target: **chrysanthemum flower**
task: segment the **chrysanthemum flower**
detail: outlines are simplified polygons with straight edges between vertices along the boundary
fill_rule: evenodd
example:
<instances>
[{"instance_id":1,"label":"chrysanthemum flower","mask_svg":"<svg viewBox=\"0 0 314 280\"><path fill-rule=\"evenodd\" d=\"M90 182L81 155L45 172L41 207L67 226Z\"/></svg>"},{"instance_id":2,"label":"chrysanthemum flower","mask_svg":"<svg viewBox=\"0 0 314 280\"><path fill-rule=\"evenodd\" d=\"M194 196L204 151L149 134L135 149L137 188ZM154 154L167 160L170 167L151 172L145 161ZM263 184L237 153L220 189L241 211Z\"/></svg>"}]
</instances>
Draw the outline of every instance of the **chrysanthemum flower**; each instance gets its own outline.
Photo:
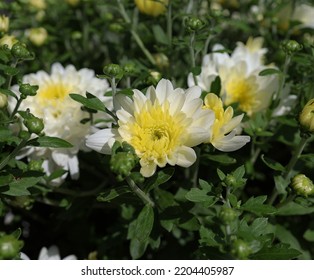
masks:
<instances>
[{"instance_id":1,"label":"chrysanthemum flower","mask_svg":"<svg viewBox=\"0 0 314 280\"><path fill-rule=\"evenodd\" d=\"M163 79L158 83L156 89L152 86L147 89L146 96L140 90L133 90L134 94L132 99L123 95L117 96L119 107L117 111L119 129L107 129L101 130L88 137L87 142L87 146L101 153L110 154L112 145L116 141L124 141L133 146L137 155L140 159L141 171L142 176L149 177L155 173L157 166L164 167L167 163L173 166L178 165L184 167L189 167L196 161L196 155L192 147L202 143L211 137L210 133L212 125L214 121L214 113L210 110L202 110L201 89L195 86L185 90L178 88L174 89L172 83L167 80Z\"/></svg>"},{"instance_id":2,"label":"chrysanthemum flower","mask_svg":"<svg viewBox=\"0 0 314 280\"><path fill-rule=\"evenodd\" d=\"M234 151L239 149L251 140L249 136L241 136L237 135L242 131L240 125L244 114L238 115L240 116L233 117L233 110L231 106L224 110L222 101L216 94L210 93L205 96L204 101L205 104L203 108L213 110L215 114L215 121L212 127L212 131L211 136L205 143L210 143L217 149L221 151L228 152Z\"/></svg>"},{"instance_id":3,"label":"chrysanthemum flower","mask_svg":"<svg viewBox=\"0 0 314 280\"><path fill-rule=\"evenodd\" d=\"M61 260L60 252L58 247L54 245L53 245L48 248L46 247L42 247L39 254L38 259L39 260ZM76 256L72 254L73 255L69 255L61 259L64 260L77 260L77 258ZM30 259L25 253L21 252L20 258L23 260L30 260Z\"/></svg>"},{"instance_id":4,"label":"chrysanthemum flower","mask_svg":"<svg viewBox=\"0 0 314 280\"><path fill-rule=\"evenodd\" d=\"M262 46L262 38L256 38L254 39L250 38L246 44L240 43L230 56L228 54L219 52L224 48L220 45L216 45L213 49L214 53L209 54L204 57L201 74L196 77L198 85L205 91L209 92L213 81L219 76L221 81L221 89L220 94L224 104L228 106L233 103L238 103L239 108L250 116L255 113L263 110L269 106L273 94L277 91L278 83L278 79L277 75L259 76L260 71L270 67L263 64L264 55L266 51ZM194 85L194 80L191 73L188 78L188 82L189 86Z\"/></svg>"},{"instance_id":5,"label":"chrysanthemum flower","mask_svg":"<svg viewBox=\"0 0 314 280\"><path fill-rule=\"evenodd\" d=\"M57 169L61 168L68 171L73 179L79 178L79 170L77 154L80 149L85 150L85 136L89 134L91 130L90 124L84 124L80 123L81 120L88 117L88 113L81 110L81 105L69 97L69 93L73 93L85 95L86 91L90 92L99 98L110 107L111 98L104 96L105 91L109 88L107 80L101 80L95 77L94 71L85 68L77 71L72 64L64 68L61 64L57 63L52 65L51 74L41 71L23 77L23 83L27 83L40 86L36 96L29 96L21 103L20 110L25 110L29 108L30 112L36 116L43 119L45 127L43 132L48 136L59 137L71 143L74 148L66 149L57 149L37 147L29 147L24 150L20 157L26 156L30 159L39 159L43 160L43 167L48 175ZM16 100L10 97L9 105L9 109L13 110ZM14 85L12 89L18 96L20 94L18 85ZM57 185L66 177L66 173L59 181L54 181Z\"/></svg>"}]
</instances>

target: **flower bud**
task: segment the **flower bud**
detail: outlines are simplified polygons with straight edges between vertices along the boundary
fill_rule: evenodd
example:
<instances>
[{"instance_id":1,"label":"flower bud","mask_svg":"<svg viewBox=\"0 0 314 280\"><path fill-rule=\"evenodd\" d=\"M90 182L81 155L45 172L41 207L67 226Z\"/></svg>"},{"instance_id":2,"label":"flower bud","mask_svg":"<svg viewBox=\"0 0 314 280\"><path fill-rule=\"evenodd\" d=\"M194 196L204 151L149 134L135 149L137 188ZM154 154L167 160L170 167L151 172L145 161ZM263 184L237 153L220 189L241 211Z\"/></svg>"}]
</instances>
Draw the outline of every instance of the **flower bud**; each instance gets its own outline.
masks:
<instances>
[{"instance_id":1,"label":"flower bud","mask_svg":"<svg viewBox=\"0 0 314 280\"><path fill-rule=\"evenodd\" d=\"M25 96L35 96L37 93L38 88L39 90L39 86L35 85L25 84L21 84L19 87L19 91Z\"/></svg>"},{"instance_id":2,"label":"flower bud","mask_svg":"<svg viewBox=\"0 0 314 280\"><path fill-rule=\"evenodd\" d=\"M2 46L7 45L9 49L12 49L13 45L17 43L18 41L14 36L8 35L3 36L0 40L0 46Z\"/></svg>"},{"instance_id":3,"label":"flower bud","mask_svg":"<svg viewBox=\"0 0 314 280\"><path fill-rule=\"evenodd\" d=\"M162 78L162 74L159 72L155 71L151 71L150 70L149 75L146 80L146 82L147 84L156 86L161 79Z\"/></svg>"},{"instance_id":4,"label":"flower bud","mask_svg":"<svg viewBox=\"0 0 314 280\"><path fill-rule=\"evenodd\" d=\"M38 10L42 10L46 8L46 4L45 0L29 0L29 2L30 6Z\"/></svg>"},{"instance_id":5,"label":"flower bud","mask_svg":"<svg viewBox=\"0 0 314 280\"><path fill-rule=\"evenodd\" d=\"M8 101L7 95L4 94L0 92L0 109L5 107L7 104L7 99Z\"/></svg>"},{"instance_id":6,"label":"flower bud","mask_svg":"<svg viewBox=\"0 0 314 280\"><path fill-rule=\"evenodd\" d=\"M240 239L236 239L232 244L231 250L231 254L237 259L243 260L248 258L247 257L251 254L251 249L247 243Z\"/></svg>"},{"instance_id":7,"label":"flower bud","mask_svg":"<svg viewBox=\"0 0 314 280\"><path fill-rule=\"evenodd\" d=\"M154 54L153 56L155 60L156 64L159 69L165 69L169 67L169 61L168 57L165 54L161 53L157 53L159 54Z\"/></svg>"},{"instance_id":8,"label":"flower bud","mask_svg":"<svg viewBox=\"0 0 314 280\"><path fill-rule=\"evenodd\" d=\"M67 4L69 4L69 5L74 7L78 5L80 2L80 0L66 0Z\"/></svg>"},{"instance_id":9,"label":"flower bud","mask_svg":"<svg viewBox=\"0 0 314 280\"><path fill-rule=\"evenodd\" d=\"M137 70L136 72L137 68L136 70L136 64L133 62L130 62L126 63L123 67L124 72L126 75L131 76L135 74L136 74Z\"/></svg>"},{"instance_id":10,"label":"flower bud","mask_svg":"<svg viewBox=\"0 0 314 280\"><path fill-rule=\"evenodd\" d=\"M30 137L30 133L27 131L23 130L19 132L19 138L20 138L24 140L28 140Z\"/></svg>"},{"instance_id":11,"label":"flower bud","mask_svg":"<svg viewBox=\"0 0 314 280\"><path fill-rule=\"evenodd\" d=\"M282 43L281 46L284 52L288 55L292 55L292 54L301 50L302 50L303 46L296 41L294 40L289 40Z\"/></svg>"},{"instance_id":12,"label":"flower bud","mask_svg":"<svg viewBox=\"0 0 314 280\"><path fill-rule=\"evenodd\" d=\"M219 217L223 224L227 225L236 220L238 215L236 211L234 209L227 207L222 207L220 213L219 212Z\"/></svg>"},{"instance_id":13,"label":"flower bud","mask_svg":"<svg viewBox=\"0 0 314 280\"><path fill-rule=\"evenodd\" d=\"M0 15L0 32L6 33L8 31L9 27L9 17L8 17L4 15Z\"/></svg>"},{"instance_id":14,"label":"flower bud","mask_svg":"<svg viewBox=\"0 0 314 280\"><path fill-rule=\"evenodd\" d=\"M185 25L188 31L190 32L194 32L199 30L204 27L205 23L200 19L195 17L188 17L185 22Z\"/></svg>"},{"instance_id":15,"label":"flower bud","mask_svg":"<svg viewBox=\"0 0 314 280\"><path fill-rule=\"evenodd\" d=\"M33 28L29 30L28 30L26 34L29 39L34 45L38 46L38 47L43 45L46 41L48 36L47 30L44 28L41 27L37 28Z\"/></svg>"},{"instance_id":16,"label":"flower bud","mask_svg":"<svg viewBox=\"0 0 314 280\"><path fill-rule=\"evenodd\" d=\"M296 194L306 197L310 195L314 194L314 186L312 181L307 177L303 174L298 174L292 178L291 185Z\"/></svg>"},{"instance_id":17,"label":"flower bud","mask_svg":"<svg viewBox=\"0 0 314 280\"><path fill-rule=\"evenodd\" d=\"M304 107L299 116L299 121L302 127L305 132L314 133L314 98L312 98L312 99L308 101L306 105Z\"/></svg>"},{"instance_id":18,"label":"flower bud","mask_svg":"<svg viewBox=\"0 0 314 280\"><path fill-rule=\"evenodd\" d=\"M125 31L125 29L123 25L119 23L115 22L114 23L110 23L109 28L110 31L117 33L123 33L121 32Z\"/></svg>"},{"instance_id":19,"label":"flower bud","mask_svg":"<svg viewBox=\"0 0 314 280\"><path fill-rule=\"evenodd\" d=\"M167 0L135 0L135 3L137 7L141 13L155 17L165 13L166 9L167 6L169 1Z\"/></svg>"},{"instance_id":20,"label":"flower bud","mask_svg":"<svg viewBox=\"0 0 314 280\"><path fill-rule=\"evenodd\" d=\"M11 51L14 57L18 59L26 59L30 57L31 55L27 48L26 49L25 45L19 42L17 42L12 46Z\"/></svg>"},{"instance_id":21,"label":"flower bud","mask_svg":"<svg viewBox=\"0 0 314 280\"><path fill-rule=\"evenodd\" d=\"M20 250L23 246L23 241L17 240L14 236L10 235L5 235L1 237L0 238L0 260L8 260L16 258Z\"/></svg>"},{"instance_id":22,"label":"flower bud","mask_svg":"<svg viewBox=\"0 0 314 280\"><path fill-rule=\"evenodd\" d=\"M106 65L103 69L104 74L111 78L115 78L120 79L123 77L123 69L117 64L108 64L110 65Z\"/></svg>"},{"instance_id":23,"label":"flower bud","mask_svg":"<svg viewBox=\"0 0 314 280\"><path fill-rule=\"evenodd\" d=\"M130 152L119 152L117 153L112 155L110 162L110 167L112 171L118 175L118 179L122 181L124 177L131 175L131 170L135 167L138 161L138 159L136 155Z\"/></svg>"},{"instance_id":24,"label":"flower bud","mask_svg":"<svg viewBox=\"0 0 314 280\"><path fill-rule=\"evenodd\" d=\"M23 123L26 127L28 129L29 133L34 133L38 135L41 133L44 128L44 124L43 119L36 117L28 111L27 111L23 113L22 112L18 112L23 115L24 120Z\"/></svg>"},{"instance_id":25,"label":"flower bud","mask_svg":"<svg viewBox=\"0 0 314 280\"><path fill-rule=\"evenodd\" d=\"M44 172L44 170L42 166L43 162L43 160L31 160L28 164L27 168L28 168L29 171L35 171Z\"/></svg>"}]
</instances>

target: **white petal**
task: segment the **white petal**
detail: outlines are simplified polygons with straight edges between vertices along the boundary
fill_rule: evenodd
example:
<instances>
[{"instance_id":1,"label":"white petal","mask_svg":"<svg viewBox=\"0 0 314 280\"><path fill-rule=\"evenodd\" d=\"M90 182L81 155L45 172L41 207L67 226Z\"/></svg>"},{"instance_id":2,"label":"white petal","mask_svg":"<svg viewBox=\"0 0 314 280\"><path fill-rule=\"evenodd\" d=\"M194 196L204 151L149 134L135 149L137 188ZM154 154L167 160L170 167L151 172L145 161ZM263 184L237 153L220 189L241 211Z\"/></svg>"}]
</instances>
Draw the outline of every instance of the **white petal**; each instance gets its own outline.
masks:
<instances>
[{"instance_id":1,"label":"white petal","mask_svg":"<svg viewBox=\"0 0 314 280\"><path fill-rule=\"evenodd\" d=\"M150 177L155 173L157 166L153 161L149 161L140 160L141 167L140 172L144 177Z\"/></svg>"},{"instance_id":2,"label":"white petal","mask_svg":"<svg viewBox=\"0 0 314 280\"><path fill-rule=\"evenodd\" d=\"M182 146L178 148L176 152L178 156L177 162L177 166L178 165L182 167L188 167L192 165L196 160L196 154L194 150L192 148L184 146Z\"/></svg>"},{"instance_id":3,"label":"white petal","mask_svg":"<svg viewBox=\"0 0 314 280\"><path fill-rule=\"evenodd\" d=\"M167 98L173 91L174 90L173 87L172 83L168 80L164 79L161 79L158 83L156 89L157 98L160 104L163 104L164 102Z\"/></svg>"},{"instance_id":4,"label":"white petal","mask_svg":"<svg viewBox=\"0 0 314 280\"><path fill-rule=\"evenodd\" d=\"M189 136L185 142L184 145L191 147L196 146L200 144L209 140L210 138L210 128L206 129L205 129L201 127L191 127L187 132L187 133Z\"/></svg>"},{"instance_id":5,"label":"white petal","mask_svg":"<svg viewBox=\"0 0 314 280\"><path fill-rule=\"evenodd\" d=\"M68 164L69 170L71 177L73 180L77 180L79 177L79 162L77 156L78 155L71 155L68 160Z\"/></svg>"},{"instance_id":6,"label":"white petal","mask_svg":"<svg viewBox=\"0 0 314 280\"><path fill-rule=\"evenodd\" d=\"M134 89L133 92L134 92L133 96L134 112L140 112L145 104L147 100L147 97L140 91L136 89Z\"/></svg>"},{"instance_id":7,"label":"white petal","mask_svg":"<svg viewBox=\"0 0 314 280\"><path fill-rule=\"evenodd\" d=\"M117 94L114 99L114 109L117 111L121 109L122 108L129 113L132 114L134 110L133 102L132 102L131 98L125 95L121 94Z\"/></svg>"},{"instance_id":8,"label":"white petal","mask_svg":"<svg viewBox=\"0 0 314 280\"><path fill-rule=\"evenodd\" d=\"M244 114L240 114L242 115L239 115L231 119L228 123L223 126L223 128L224 134L225 134L235 129L241 122L243 118Z\"/></svg>"},{"instance_id":9,"label":"white petal","mask_svg":"<svg viewBox=\"0 0 314 280\"><path fill-rule=\"evenodd\" d=\"M45 247L42 248L39 255L38 259L41 260L60 260L60 257L59 250L56 246L52 245L54 246L49 247L49 249L48 249Z\"/></svg>"},{"instance_id":10,"label":"white petal","mask_svg":"<svg viewBox=\"0 0 314 280\"><path fill-rule=\"evenodd\" d=\"M215 148L221 151L226 152L230 152L235 151L241 148L247 143L250 141L250 136L235 136L235 135L230 133L229 135L222 138L218 141L214 143L212 143Z\"/></svg>"},{"instance_id":11,"label":"white petal","mask_svg":"<svg viewBox=\"0 0 314 280\"><path fill-rule=\"evenodd\" d=\"M118 133L117 129L107 128L109 129L102 129L86 138L86 146L98 152L105 154L111 154L111 149L114 142L114 140L118 138Z\"/></svg>"}]
</instances>

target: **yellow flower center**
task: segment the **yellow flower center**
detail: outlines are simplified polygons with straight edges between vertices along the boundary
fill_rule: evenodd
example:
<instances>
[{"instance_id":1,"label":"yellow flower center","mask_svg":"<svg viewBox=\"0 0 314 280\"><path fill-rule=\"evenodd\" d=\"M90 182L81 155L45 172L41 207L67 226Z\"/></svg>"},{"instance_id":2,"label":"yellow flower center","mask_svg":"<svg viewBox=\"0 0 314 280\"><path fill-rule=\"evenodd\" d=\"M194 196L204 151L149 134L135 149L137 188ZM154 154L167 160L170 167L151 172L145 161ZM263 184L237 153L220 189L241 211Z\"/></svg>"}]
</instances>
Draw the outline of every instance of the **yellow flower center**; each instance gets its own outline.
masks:
<instances>
[{"instance_id":1,"label":"yellow flower center","mask_svg":"<svg viewBox=\"0 0 314 280\"><path fill-rule=\"evenodd\" d=\"M167 102L161 106L157 101L153 105L148 103L146 104L146 108L139 113L135 115L135 122L129 125L129 130L131 134L130 144L134 147L139 156L144 160L153 161L161 165L165 165L167 156L171 155L175 148L182 144L185 127L183 123L184 113L181 113L174 116L170 115L169 109L169 105Z\"/></svg>"},{"instance_id":2,"label":"yellow flower center","mask_svg":"<svg viewBox=\"0 0 314 280\"><path fill-rule=\"evenodd\" d=\"M225 102L227 106L233 103L239 103L239 108L243 111L249 114L252 112L256 104L256 102L255 97L256 99L255 92L257 91L257 87L254 81L248 79L242 78L238 79L231 79L226 85L226 87L227 97Z\"/></svg>"}]
</instances>

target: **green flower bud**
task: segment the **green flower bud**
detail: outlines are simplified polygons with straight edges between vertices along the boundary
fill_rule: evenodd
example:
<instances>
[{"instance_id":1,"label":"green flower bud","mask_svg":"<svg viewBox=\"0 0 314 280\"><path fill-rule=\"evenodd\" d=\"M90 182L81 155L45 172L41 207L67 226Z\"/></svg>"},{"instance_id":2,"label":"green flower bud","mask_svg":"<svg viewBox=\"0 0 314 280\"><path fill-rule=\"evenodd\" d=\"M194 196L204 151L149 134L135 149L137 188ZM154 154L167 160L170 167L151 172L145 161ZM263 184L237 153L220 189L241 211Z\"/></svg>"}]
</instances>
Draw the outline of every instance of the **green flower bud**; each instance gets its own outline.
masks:
<instances>
[{"instance_id":1,"label":"green flower bud","mask_svg":"<svg viewBox=\"0 0 314 280\"><path fill-rule=\"evenodd\" d=\"M42 166L43 162L43 160L31 160L28 164L28 170L31 171L36 171L43 172L44 170Z\"/></svg>"},{"instance_id":2,"label":"green flower bud","mask_svg":"<svg viewBox=\"0 0 314 280\"><path fill-rule=\"evenodd\" d=\"M21 84L19 88L19 90L23 96L35 96L37 93L38 88L39 90L39 86L35 85L25 84Z\"/></svg>"},{"instance_id":3,"label":"green flower bud","mask_svg":"<svg viewBox=\"0 0 314 280\"><path fill-rule=\"evenodd\" d=\"M43 119L36 117L27 110L26 112L19 112L22 116L24 119L24 121L23 122L27 129L28 129L29 133L34 133L38 135L41 133L44 128L44 124Z\"/></svg>"},{"instance_id":4,"label":"green flower bud","mask_svg":"<svg viewBox=\"0 0 314 280\"><path fill-rule=\"evenodd\" d=\"M248 257L251 253L251 249L249 245L247 243L240 239L236 239L232 244L231 249L231 254L237 259L243 260L248 258Z\"/></svg>"},{"instance_id":5,"label":"green flower bud","mask_svg":"<svg viewBox=\"0 0 314 280\"><path fill-rule=\"evenodd\" d=\"M220 212L219 214L219 218L222 222L222 223L226 225L229 224L237 219L238 215L236 211L234 209L227 207L222 207Z\"/></svg>"},{"instance_id":6,"label":"green flower bud","mask_svg":"<svg viewBox=\"0 0 314 280\"><path fill-rule=\"evenodd\" d=\"M296 194L306 197L314 194L314 185L312 181L307 177L303 174L299 174L295 176L294 176L291 181L291 185Z\"/></svg>"},{"instance_id":7,"label":"green flower bud","mask_svg":"<svg viewBox=\"0 0 314 280\"><path fill-rule=\"evenodd\" d=\"M138 161L138 159L136 155L130 152L119 152L117 153L112 155L110 162L110 167L112 171L118 175L118 179L122 179L127 176L131 175L131 170L135 167Z\"/></svg>"},{"instance_id":8,"label":"green flower bud","mask_svg":"<svg viewBox=\"0 0 314 280\"><path fill-rule=\"evenodd\" d=\"M114 23L109 24L109 30L116 33L120 33L124 32L125 29L123 25L119 23L114 22Z\"/></svg>"},{"instance_id":9,"label":"green flower bud","mask_svg":"<svg viewBox=\"0 0 314 280\"><path fill-rule=\"evenodd\" d=\"M232 174L228 174L224 180L224 181L226 185L227 186L232 187L236 185L237 183L236 179Z\"/></svg>"},{"instance_id":10,"label":"green flower bud","mask_svg":"<svg viewBox=\"0 0 314 280\"><path fill-rule=\"evenodd\" d=\"M314 98L310 100L309 100L305 106L304 107L299 116L299 121L302 127L302 128L305 132L314 133Z\"/></svg>"},{"instance_id":11,"label":"green flower bud","mask_svg":"<svg viewBox=\"0 0 314 280\"><path fill-rule=\"evenodd\" d=\"M136 72L137 68L136 70L136 64L132 62L130 62L126 63L123 67L124 73L129 76L130 76L134 75L137 71Z\"/></svg>"},{"instance_id":12,"label":"green flower bud","mask_svg":"<svg viewBox=\"0 0 314 280\"><path fill-rule=\"evenodd\" d=\"M186 29L190 32L194 32L199 30L202 29L205 25L205 24L201 19L194 17L188 17L185 22Z\"/></svg>"},{"instance_id":13,"label":"green flower bud","mask_svg":"<svg viewBox=\"0 0 314 280\"><path fill-rule=\"evenodd\" d=\"M112 13L107 12L103 14L103 19L106 21L110 21L114 19L114 17Z\"/></svg>"},{"instance_id":14,"label":"green flower bud","mask_svg":"<svg viewBox=\"0 0 314 280\"><path fill-rule=\"evenodd\" d=\"M20 250L23 246L23 241L18 240L14 237L11 235L5 235L1 237L0 238L0 260L8 260L16 258Z\"/></svg>"},{"instance_id":15,"label":"green flower bud","mask_svg":"<svg viewBox=\"0 0 314 280\"><path fill-rule=\"evenodd\" d=\"M106 65L103 69L104 74L108 76L108 77L120 79L123 77L123 69L117 64L108 64L110 65Z\"/></svg>"},{"instance_id":16,"label":"green flower bud","mask_svg":"<svg viewBox=\"0 0 314 280\"><path fill-rule=\"evenodd\" d=\"M19 42L17 43L15 43L12 47L11 52L14 57L18 59L26 59L32 56L31 55L31 54L25 46L25 45Z\"/></svg>"},{"instance_id":17,"label":"green flower bud","mask_svg":"<svg viewBox=\"0 0 314 280\"><path fill-rule=\"evenodd\" d=\"M281 46L284 52L288 55L292 55L292 54L301 50L302 50L303 46L296 41L294 40L289 40L282 43Z\"/></svg>"},{"instance_id":18,"label":"green flower bud","mask_svg":"<svg viewBox=\"0 0 314 280\"><path fill-rule=\"evenodd\" d=\"M19 138L20 138L24 140L28 140L30 137L30 133L27 131L23 130L19 132Z\"/></svg>"}]
</instances>

